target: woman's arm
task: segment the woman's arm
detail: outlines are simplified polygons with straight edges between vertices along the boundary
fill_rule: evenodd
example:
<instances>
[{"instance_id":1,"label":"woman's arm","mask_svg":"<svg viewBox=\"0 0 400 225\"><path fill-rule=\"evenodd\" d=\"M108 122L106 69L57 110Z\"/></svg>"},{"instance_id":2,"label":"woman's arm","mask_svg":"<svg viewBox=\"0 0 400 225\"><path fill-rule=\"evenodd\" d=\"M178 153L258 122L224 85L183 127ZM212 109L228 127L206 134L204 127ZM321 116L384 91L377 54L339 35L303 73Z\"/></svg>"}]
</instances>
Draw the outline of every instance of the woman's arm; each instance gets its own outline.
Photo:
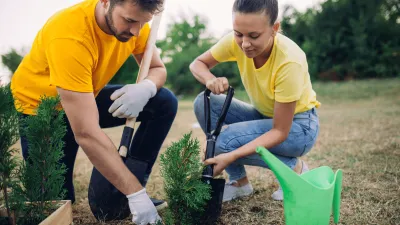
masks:
<instances>
[{"instance_id":1,"label":"woman's arm","mask_svg":"<svg viewBox=\"0 0 400 225\"><path fill-rule=\"evenodd\" d=\"M216 77L210 72L210 68L211 69L219 63L212 55L209 50L204 53L198 57L190 64L189 68L195 78L201 83L205 85L208 79L209 80L213 79Z\"/></svg>"},{"instance_id":2,"label":"woman's arm","mask_svg":"<svg viewBox=\"0 0 400 225\"><path fill-rule=\"evenodd\" d=\"M289 134L291 127L296 105L296 102L284 103L275 102L274 109L273 128L264 134L250 142L234 151L216 156L216 157L206 160L205 165L214 164L214 176L219 174L229 165L238 159L246 156L251 155L256 153L255 151L258 146L263 146L268 149L273 147L285 141Z\"/></svg>"},{"instance_id":3,"label":"woman's arm","mask_svg":"<svg viewBox=\"0 0 400 225\"><path fill-rule=\"evenodd\" d=\"M284 103L275 102L273 124L273 128L264 134L236 150L231 152L235 160L255 153L256 147L262 146L268 149L280 144L285 141L289 134L291 127L294 115L296 104L296 102Z\"/></svg>"},{"instance_id":4,"label":"woman's arm","mask_svg":"<svg viewBox=\"0 0 400 225\"><path fill-rule=\"evenodd\" d=\"M211 69L219 63L211 54L210 49L198 57L191 63L189 67L193 75L197 80L208 88L211 92L215 94L219 94L224 93L228 89L229 85L228 81L225 77L221 77L217 78L210 72L210 68Z\"/></svg>"}]
</instances>

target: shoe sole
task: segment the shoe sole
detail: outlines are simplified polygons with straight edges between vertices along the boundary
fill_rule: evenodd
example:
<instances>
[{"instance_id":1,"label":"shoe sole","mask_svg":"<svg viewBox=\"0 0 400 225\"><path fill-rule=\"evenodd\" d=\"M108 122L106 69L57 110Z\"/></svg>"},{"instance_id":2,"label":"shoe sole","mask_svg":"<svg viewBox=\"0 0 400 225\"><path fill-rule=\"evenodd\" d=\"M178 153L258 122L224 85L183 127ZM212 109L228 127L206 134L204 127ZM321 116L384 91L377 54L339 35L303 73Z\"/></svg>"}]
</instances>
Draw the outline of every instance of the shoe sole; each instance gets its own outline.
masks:
<instances>
[{"instance_id":1,"label":"shoe sole","mask_svg":"<svg viewBox=\"0 0 400 225\"><path fill-rule=\"evenodd\" d=\"M283 198L275 198L271 196L272 199L276 201L283 201Z\"/></svg>"},{"instance_id":2,"label":"shoe sole","mask_svg":"<svg viewBox=\"0 0 400 225\"><path fill-rule=\"evenodd\" d=\"M246 195L243 195L239 196L226 200L222 200L223 203L239 199L246 197L248 197L254 194L254 189L252 192Z\"/></svg>"},{"instance_id":3,"label":"shoe sole","mask_svg":"<svg viewBox=\"0 0 400 225\"><path fill-rule=\"evenodd\" d=\"M167 202L163 202L163 203L157 206L156 207L157 211L160 211L168 207L168 206Z\"/></svg>"}]
</instances>

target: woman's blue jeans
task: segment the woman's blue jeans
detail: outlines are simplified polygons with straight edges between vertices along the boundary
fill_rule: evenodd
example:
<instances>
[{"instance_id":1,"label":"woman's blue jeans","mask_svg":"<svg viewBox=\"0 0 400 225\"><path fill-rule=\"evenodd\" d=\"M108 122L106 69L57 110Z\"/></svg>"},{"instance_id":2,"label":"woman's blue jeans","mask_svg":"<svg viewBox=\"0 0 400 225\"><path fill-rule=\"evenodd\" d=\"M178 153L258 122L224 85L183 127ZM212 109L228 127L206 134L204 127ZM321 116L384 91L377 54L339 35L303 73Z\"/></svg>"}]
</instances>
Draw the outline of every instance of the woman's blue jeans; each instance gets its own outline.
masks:
<instances>
[{"instance_id":1,"label":"woman's blue jeans","mask_svg":"<svg viewBox=\"0 0 400 225\"><path fill-rule=\"evenodd\" d=\"M216 155L233 151L259 137L273 128L273 119L260 114L252 105L233 98L224 123L226 125L220 134L217 139L215 152ZM275 156L288 166L293 169L297 162L297 158L304 155L309 152L316 141L319 131L319 119L315 108L295 115L293 121L288 137L285 141L278 145L269 149ZM259 155L255 154L239 159L227 167L226 170L231 181L238 180L246 176L245 165L258 166L268 168L267 164L263 161ZM210 104L211 130L215 129L216 122L220 114L226 95L210 95ZM204 91L197 96L194 102L194 112L201 127L205 132L204 97Z\"/></svg>"}]
</instances>

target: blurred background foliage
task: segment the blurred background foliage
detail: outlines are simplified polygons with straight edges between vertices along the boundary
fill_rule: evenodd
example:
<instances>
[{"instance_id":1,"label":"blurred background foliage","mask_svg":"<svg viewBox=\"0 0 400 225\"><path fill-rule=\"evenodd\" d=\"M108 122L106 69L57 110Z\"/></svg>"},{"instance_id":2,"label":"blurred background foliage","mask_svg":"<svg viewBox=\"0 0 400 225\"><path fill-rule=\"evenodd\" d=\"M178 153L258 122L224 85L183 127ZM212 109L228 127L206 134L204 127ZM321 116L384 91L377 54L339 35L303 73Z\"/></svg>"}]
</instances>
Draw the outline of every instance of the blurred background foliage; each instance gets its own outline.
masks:
<instances>
[{"instance_id":1,"label":"blurred background foliage","mask_svg":"<svg viewBox=\"0 0 400 225\"><path fill-rule=\"evenodd\" d=\"M337 81L372 78L400 77L400 0L328 0L303 12L299 12L293 7L288 5L283 8L283 14L281 23L282 33L297 43L307 55L310 75L313 81ZM167 87L171 89L178 95L195 95L205 88L197 82L189 70L189 64L219 40L214 37L207 35L207 21L200 15L195 15L191 18L182 18L169 24L165 38L158 41L157 45L168 71ZM109 83L116 84L125 84L135 82L138 71L138 65L131 55ZM238 89L242 88L239 72L235 62L221 63L211 70L215 75L227 77L231 85ZM13 73L23 58L12 48L9 53L2 56L2 62Z\"/></svg>"}]
</instances>

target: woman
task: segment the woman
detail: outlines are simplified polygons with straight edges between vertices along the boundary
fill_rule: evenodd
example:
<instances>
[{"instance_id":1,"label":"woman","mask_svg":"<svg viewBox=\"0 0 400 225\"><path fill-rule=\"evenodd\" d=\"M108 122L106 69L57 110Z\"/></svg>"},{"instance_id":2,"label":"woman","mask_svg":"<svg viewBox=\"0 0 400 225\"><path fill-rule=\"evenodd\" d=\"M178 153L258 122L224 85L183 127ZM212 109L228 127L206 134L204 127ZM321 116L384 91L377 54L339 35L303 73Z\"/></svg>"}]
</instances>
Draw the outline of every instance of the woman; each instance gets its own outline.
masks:
<instances>
[{"instance_id":1,"label":"woman","mask_svg":"<svg viewBox=\"0 0 400 225\"><path fill-rule=\"evenodd\" d=\"M293 41L278 32L281 23L277 22L278 10L278 0L235 0L233 7L233 31L222 38L217 44L194 60L190 66L191 71L196 79L212 91L211 100L211 112L212 124L215 124L226 96L219 95L229 88L229 81L224 77L215 77L209 70L219 63L227 61L236 61L238 66L243 84L252 104L233 99L225 121L225 128L218 138L216 145L216 157L206 160L205 164L214 164L214 175L218 175L225 169L229 176L229 181L225 187L223 201L229 201L233 199L251 194L253 189L247 177L244 165L267 167L265 163L255 152L256 146L263 146L296 172L300 174L308 170L307 165L298 158L309 152L316 140L319 130L319 121L315 108L320 106L315 93L312 88L305 54ZM194 102L196 116L203 130L205 129L204 104L201 92ZM274 200L283 200L283 193L281 187L271 195Z\"/></svg>"}]
</instances>

